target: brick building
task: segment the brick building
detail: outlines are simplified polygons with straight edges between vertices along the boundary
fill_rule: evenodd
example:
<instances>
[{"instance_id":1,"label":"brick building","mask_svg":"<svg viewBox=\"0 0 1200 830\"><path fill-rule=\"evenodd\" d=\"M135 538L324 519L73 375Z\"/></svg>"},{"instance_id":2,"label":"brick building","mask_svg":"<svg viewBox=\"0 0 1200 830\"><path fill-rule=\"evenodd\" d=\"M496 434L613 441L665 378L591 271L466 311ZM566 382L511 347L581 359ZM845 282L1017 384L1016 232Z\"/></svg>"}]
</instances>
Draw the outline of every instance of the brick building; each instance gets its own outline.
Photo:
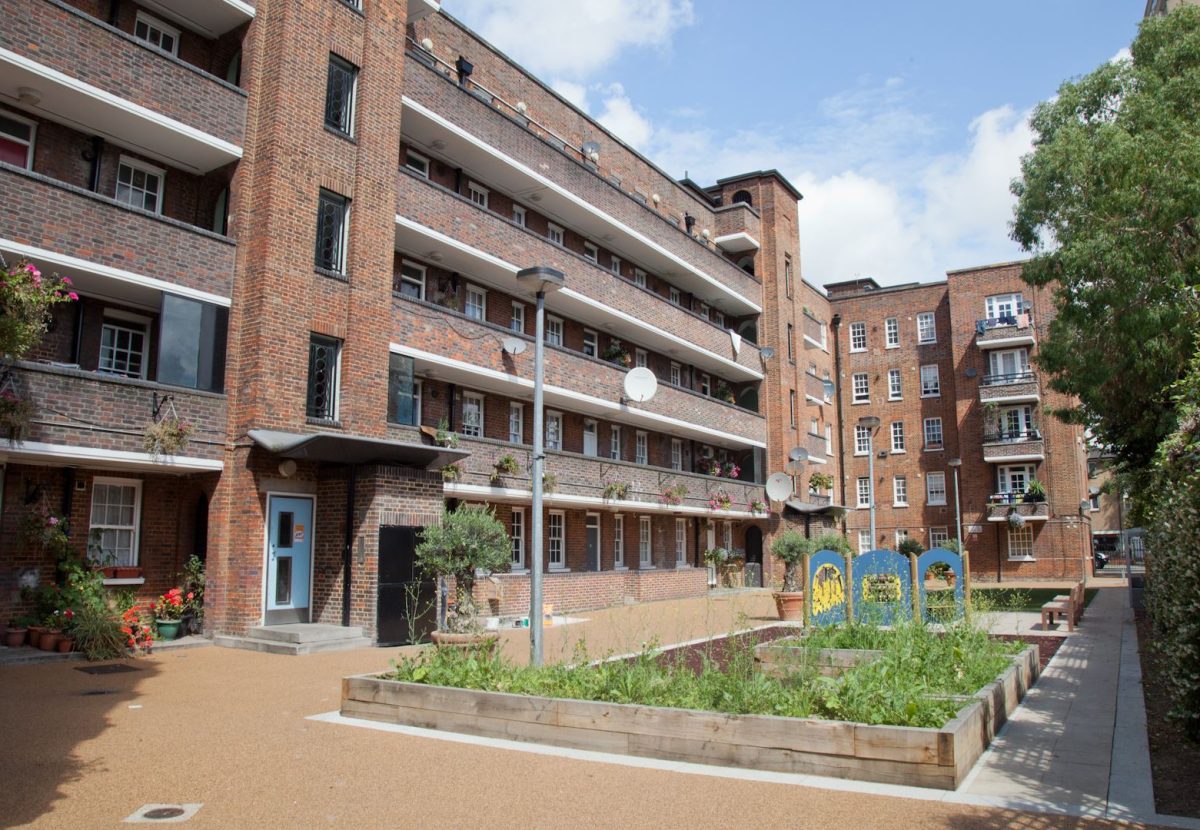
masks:
<instances>
[{"instance_id":1,"label":"brick building","mask_svg":"<svg viewBox=\"0 0 1200 830\"><path fill-rule=\"evenodd\" d=\"M1062 423L1050 413L1069 402L1040 378L1031 360L1055 313L1051 292L1026 285L1020 278L1020 262L949 272L947 282L881 288L874 280L863 279L827 285L833 316L841 404L845 502L849 506L847 528L856 549L893 548L907 535L927 546L956 537L955 482L961 502L963 538L971 554L972 572L981 579L1080 578L1090 555L1089 511L1080 504L1088 498L1088 477L1082 428ZM876 502L876 539L870 539L869 508L873 494ZM878 418L878 427L860 423L863 417ZM874 454L874 483L869 476L870 454Z\"/></svg>"},{"instance_id":2,"label":"brick building","mask_svg":"<svg viewBox=\"0 0 1200 830\"><path fill-rule=\"evenodd\" d=\"M24 608L19 587L52 580L53 565L21 540L20 521L33 508L69 516L73 543L130 570L111 584L157 597L193 552L208 562L208 626L227 635L294 620L358 626L374 637L381 605L399 602L380 579L379 564L456 502L491 504L512 535L514 573L483 585L505 614L522 610L528 590L533 304L514 274L533 264L561 269L567 285L547 298L547 467L557 483L545 501L546 600L563 610L702 593L709 583L701 552L717 545L736 548L771 574L768 539L782 524L825 516L837 492L809 486L815 470L838 476L828 302L800 277L796 190L774 170L740 175L707 187L673 179L427 0L11 0L0 13L0 253L72 277L82 300L58 307L47 339L5 382L38 410L23 440L1 442L3 517L0 527L0 616ZM195 427L187 448L174 455L147 452L143 432L154 420L175 414ZM758 512L766 475L791 472L796 493L776 515ZM659 380L657 395L641 404L622 394L628 366L647 366ZM438 426L460 437L457 449L438 442Z\"/></svg>"}]
</instances>

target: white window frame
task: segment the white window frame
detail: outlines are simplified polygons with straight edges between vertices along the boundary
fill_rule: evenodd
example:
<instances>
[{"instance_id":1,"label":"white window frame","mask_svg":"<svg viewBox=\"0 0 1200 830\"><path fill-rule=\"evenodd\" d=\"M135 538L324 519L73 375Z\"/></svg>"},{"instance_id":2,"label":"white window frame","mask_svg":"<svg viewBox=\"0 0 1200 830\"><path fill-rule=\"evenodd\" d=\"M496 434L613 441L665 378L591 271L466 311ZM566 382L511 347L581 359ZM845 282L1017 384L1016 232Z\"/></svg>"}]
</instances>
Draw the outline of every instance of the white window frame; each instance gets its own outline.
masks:
<instances>
[{"instance_id":1,"label":"white window frame","mask_svg":"<svg viewBox=\"0 0 1200 830\"><path fill-rule=\"evenodd\" d=\"M545 419L544 428L545 432L544 441L545 449L549 450L562 451L562 442L563 420L561 412L547 410L545 414Z\"/></svg>"},{"instance_id":2,"label":"white window frame","mask_svg":"<svg viewBox=\"0 0 1200 830\"><path fill-rule=\"evenodd\" d=\"M921 385L920 398L931 398L940 397L940 372L938 364L925 364L920 367L920 379Z\"/></svg>"},{"instance_id":3,"label":"white window frame","mask_svg":"<svg viewBox=\"0 0 1200 830\"><path fill-rule=\"evenodd\" d=\"M687 565L687 520L683 518L676 518L675 523L675 540L676 566Z\"/></svg>"},{"instance_id":4,"label":"white window frame","mask_svg":"<svg viewBox=\"0 0 1200 830\"><path fill-rule=\"evenodd\" d=\"M514 203L512 206L511 218L513 222L522 227L527 227L527 210L524 206Z\"/></svg>"},{"instance_id":5,"label":"white window frame","mask_svg":"<svg viewBox=\"0 0 1200 830\"><path fill-rule=\"evenodd\" d=\"M923 422L923 434L924 448L927 450L940 450L944 448L944 433L942 419L940 416L931 417L925 418ZM931 428L936 426L936 432L939 439L935 442L930 442Z\"/></svg>"},{"instance_id":6,"label":"white window frame","mask_svg":"<svg viewBox=\"0 0 1200 830\"><path fill-rule=\"evenodd\" d=\"M639 429L635 434L635 463L642 465L648 465L648 433Z\"/></svg>"},{"instance_id":7,"label":"white window frame","mask_svg":"<svg viewBox=\"0 0 1200 830\"><path fill-rule=\"evenodd\" d=\"M853 454L856 456L866 456L870 453L871 447L871 428L856 424L854 427L854 450Z\"/></svg>"},{"instance_id":8,"label":"white window frame","mask_svg":"<svg viewBox=\"0 0 1200 830\"><path fill-rule=\"evenodd\" d=\"M826 454L827 458L832 456L832 425L826 422L824 430L824 437Z\"/></svg>"},{"instance_id":9,"label":"white window frame","mask_svg":"<svg viewBox=\"0 0 1200 830\"><path fill-rule=\"evenodd\" d=\"M525 327L525 304L513 300L511 309L510 330L515 332L524 333Z\"/></svg>"},{"instance_id":10,"label":"white window frame","mask_svg":"<svg viewBox=\"0 0 1200 830\"><path fill-rule=\"evenodd\" d=\"M610 254L610 266L609 266L611 273L620 276L621 274L621 270L622 260L618 256Z\"/></svg>"},{"instance_id":11,"label":"white window frame","mask_svg":"<svg viewBox=\"0 0 1200 830\"><path fill-rule=\"evenodd\" d=\"M789 419L790 427L794 429L797 427L797 395L795 390L789 390Z\"/></svg>"},{"instance_id":12,"label":"white window frame","mask_svg":"<svg viewBox=\"0 0 1200 830\"><path fill-rule=\"evenodd\" d=\"M899 322L897 317L889 317L884 320L885 326L885 348L890 349L894 349L900 347L900 335Z\"/></svg>"},{"instance_id":13,"label":"white window frame","mask_svg":"<svg viewBox=\"0 0 1200 830\"><path fill-rule=\"evenodd\" d=\"M1015 528L1011 526L1007 526L1007 552L1009 561L1035 561L1034 550L1033 525L1027 522L1023 527Z\"/></svg>"},{"instance_id":14,"label":"white window frame","mask_svg":"<svg viewBox=\"0 0 1200 830\"><path fill-rule=\"evenodd\" d=\"M510 525L510 572L519 572L525 570L525 551L526 547L525 520L525 508L515 507L511 510Z\"/></svg>"},{"instance_id":15,"label":"white window frame","mask_svg":"<svg viewBox=\"0 0 1200 830\"><path fill-rule=\"evenodd\" d=\"M520 444L524 443L523 433L524 415L524 403L510 402L509 409L508 432L508 439L510 443Z\"/></svg>"},{"instance_id":16,"label":"white window frame","mask_svg":"<svg viewBox=\"0 0 1200 830\"><path fill-rule=\"evenodd\" d=\"M677 438L671 438L671 469L678 471L683 471L683 457L682 440Z\"/></svg>"},{"instance_id":17,"label":"white window frame","mask_svg":"<svg viewBox=\"0 0 1200 830\"><path fill-rule=\"evenodd\" d=\"M151 323L149 318L116 309L109 309L104 311L102 318L100 348L97 371L104 374L139 379L146 379L148 375L148 358ZM115 368L111 365L106 368L103 364L103 339L105 328L141 335L142 341L140 372L135 375Z\"/></svg>"},{"instance_id":18,"label":"white window frame","mask_svg":"<svg viewBox=\"0 0 1200 830\"><path fill-rule=\"evenodd\" d=\"M552 244L563 246L565 238L565 233L563 228L552 223L548 223L547 238Z\"/></svg>"},{"instance_id":19,"label":"white window frame","mask_svg":"<svg viewBox=\"0 0 1200 830\"><path fill-rule=\"evenodd\" d=\"M645 289L647 286L647 272L640 268L634 268L634 284Z\"/></svg>"},{"instance_id":20,"label":"white window frame","mask_svg":"<svg viewBox=\"0 0 1200 830\"><path fill-rule=\"evenodd\" d=\"M896 529L894 533L894 537L896 548L899 549L900 545L910 537L907 529Z\"/></svg>"},{"instance_id":21,"label":"white window frame","mask_svg":"<svg viewBox=\"0 0 1200 830\"><path fill-rule=\"evenodd\" d=\"M468 195L471 201L478 206L486 210L489 209L490 193L488 189L483 187L472 181L468 181Z\"/></svg>"},{"instance_id":22,"label":"white window frame","mask_svg":"<svg viewBox=\"0 0 1200 830\"><path fill-rule=\"evenodd\" d=\"M614 521L613 546L614 565L614 569L621 570L625 569L624 530L624 516L620 514L614 514Z\"/></svg>"},{"instance_id":23,"label":"white window frame","mask_svg":"<svg viewBox=\"0 0 1200 830\"><path fill-rule=\"evenodd\" d=\"M723 311L715 310L713 314L713 321L718 327L724 328L726 324L725 315Z\"/></svg>"},{"instance_id":24,"label":"white window frame","mask_svg":"<svg viewBox=\"0 0 1200 830\"><path fill-rule=\"evenodd\" d=\"M859 476L856 482L856 507L861 508L869 508L871 505L872 487L872 483L869 476Z\"/></svg>"},{"instance_id":25,"label":"white window frame","mask_svg":"<svg viewBox=\"0 0 1200 830\"><path fill-rule=\"evenodd\" d=\"M585 328L583 331L583 343L582 350L585 355L595 358L599 358L598 339L598 332L594 330Z\"/></svg>"},{"instance_id":26,"label":"white window frame","mask_svg":"<svg viewBox=\"0 0 1200 830\"><path fill-rule=\"evenodd\" d=\"M547 532L548 553L547 558L550 570L558 570L563 571L567 570L565 555L565 511L550 510L548 515Z\"/></svg>"},{"instance_id":27,"label":"white window frame","mask_svg":"<svg viewBox=\"0 0 1200 830\"><path fill-rule=\"evenodd\" d=\"M989 296L985 298L985 313L987 319L992 320L1009 317L1015 318L1018 314L1023 313L1024 303L1022 292L1011 292L1007 293ZM1012 312L1007 311L1010 307Z\"/></svg>"},{"instance_id":28,"label":"white window frame","mask_svg":"<svg viewBox=\"0 0 1200 830\"><path fill-rule=\"evenodd\" d=\"M682 386L682 367L679 363L672 361L669 367L669 382L675 386Z\"/></svg>"},{"instance_id":29,"label":"white window frame","mask_svg":"<svg viewBox=\"0 0 1200 830\"><path fill-rule=\"evenodd\" d=\"M903 399L902 384L902 372L899 368L888 369L888 401L898 401Z\"/></svg>"},{"instance_id":30,"label":"white window frame","mask_svg":"<svg viewBox=\"0 0 1200 830\"><path fill-rule=\"evenodd\" d=\"M653 569L652 533L652 522L650 516L639 516L639 567L642 569Z\"/></svg>"},{"instance_id":31,"label":"white window frame","mask_svg":"<svg viewBox=\"0 0 1200 830\"><path fill-rule=\"evenodd\" d=\"M700 373L699 380L700 393L706 396L711 396L711 392L712 388L711 383L711 376L707 373Z\"/></svg>"},{"instance_id":32,"label":"white window frame","mask_svg":"<svg viewBox=\"0 0 1200 830\"><path fill-rule=\"evenodd\" d=\"M89 534L97 530L101 531L101 537L105 530L130 531L130 562L116 562L115 564L137 567L140 561L140 522L142 505L143 485L142 480L115 477L97 476L92 481L93 486L92 497L89 507ZM134 492L132 525L93 521L95 506L96 485L133 488Z\"/></svg>"},{"instance_id":33,"label":"white window frame","mask_svg":"<svg viewBox=\"0 0 1200 830\"><path fill-rule=\"evenodd\" d=\"M945 526L929 527L929 548L945 547L950 538L948 531L948 527Z\"/></svg>"},{"instance_id":34,"label":"white window frame","mask_svg":"<svg viewBox=\"0 0 1200 830\"><path fill-rule=\"evenodd\" d=\"M700 307L699 310L700 315L707 320L710 318L710 309L709 305L705 302L701 301L699 304Z\"/></svg>"},{"instance_id":35,"label":"white window frame","mask_svg":"<svg viewBox=\"0 0 1200 830\"><path fill-rule=\"evenodd\" d=\"M907 479L906 475L895 475L893 478L893 507L908 507L907 490Z\"/></svg>"},{"instance_id":36,"label":"white window frame","mask_svg":"<svg viewBox=\"0 0 1200 830\"><path fill-rule=\"evenodd\" d=\"M1036 466L1030 463L1027 464L1001 465L997 467L997 494L1006 494L1023 495L1030 481L1036 478ZM1022 482L1021 487L1013 488L1013 479L1019 477Z\"/></svg>"},{"instance_id":37,"label":"white window frame","mask_svg":"<svg viewBox=\"0 0 1200 830\"><path fill-rule=\"evenodd\" d=\"M890 427L891 451L893 454L906 453L906 441L903 421L892 421Z\"/></svg>"},{"instance_id":38,"label":"white window frame","mask_svg":"<svg viewBox=\"0 0 1200 830\"><path fill-rule=\"evenodd\" d=\"M461 421L460 434L467 437L483 437L484 429L484 404L485 398L482 393L465 390L462 394ZM469 423L468 418L469 407L476 411L477 423Z\"/></svg>"},{"instance_id":39,"label":"white window frame","mask_svg":"<svg viewBox=\"0 0 1200 830\"><path fill-rule=\"evenodd\" d=\"M946 475L944 472L928 472L926 475L926 503L929 505L947 505Z\"/></svg>"},{"instance_id":40,"label":"white window frame","mask_svg":"<svg viewBox=\"0 0 1200 830\"><path fill-rule=\"evenodd\" d=\"M921 312L916 315L917 331L918 336L917 339L919 345L935 344L937 342L936 323L935 313L931 312Z\"/></svg>"},{"instance_id":41,"label":"white window frame","mask_svg":"<svg viewBox=\"0 0 1200 830\"><path fill-rule=\"evenodd\" d=\"M599 250L598 246L590 242L585 241L583 256L591 262L598 264L599 258Z\"/></svg>"},{"instance_id":42,"label":"white window frame","mask_svg":"<svg viewBox=\"0 0 1200 830\"><path fill-rule=\"evenodd\" d=\"M852 322L849 327L850 347L849 352L854 353L863 352L867 351L868 346L866 322Z\"/></svg>"},{"instance_id":43,"label":"white window frame","mask_svg":"<svg viewBox=\"0 0 1200 830\"><path fill-rule=\"evenodd\" d=\"M133 36L138 42L165 54L178 57L180 30L139 9L136 15ZM173 43L172 48L168 49L161 45L161 35L171 36ZM143 24L146 28L146 37L139 34L138 30ZM158 32L158 43L153 39L155 30Z\"/></svg>"},{"instance_id":44,"label":"white window frame","mask_svg":"<svg viewBox=\"0 0 1200 830\"><path fill-rule=\"evenodd\" d=\"M430 159L427 157L411 149L406 149L405 168L428 180L430 176Z\"/></svg>"},{"instance_id":45,"label":"white window frame","mask_svg":"<svg viewBox=\"0 0 1200 830\"><path fill-rule=\"evenodd\" d=\"M424 300L427 275L427 267L403 258L401 264L401 295L412 297L404 292L403 285L416 286L417 292L415 299ZM415 272L410 274L405 271Z\"/></svg>"},{"instance_id":46,"label":"white window frame","mask_svg":"<svg viewBox=\"0 0 1200 830\"><path fill-rule=\"evenodd\" d=\"M23 124L28 127L30 132L28 140L9 133L0 133L2 137L6 140L26 147L26 159L23 167L27 170L32 170L32 166L38 126L36 122L21 116L7 109L0 108L0 115L7 119Z\"/></svg>"},{"instance_id":47,"label":"white window frame","mask_svg":"<svg viewBox=\"0 0 1200 830\"><path fill-rule=\"evenodd\" d=\"M732 522L726 521L722 523L723 541L723 546L725 550L732 552L733 550L733 531Z\"/></svg>"},{"instance_id":48,"label":"white window frame","mask_svg":"<svg viewBox=\"0 0 1200 830\"><path fill-rule=\"evenodd\" d=\"M854 373L852 376L852 405L857 404L869 404L870 400L869 377L869 373Z\"/></svg>"},{"instance_id":49,"label":"white window frame","mask_svg":"<svg viewBox=\"0 0 1200 830\"><path fill-rule=\"evenodd\" d=\"M866 553L873 549L873 541L871 538L869 529L860 529L857 533L857 542L860 555Z\"/></svg>"},{"instance_id":50,"label":"white window frame","mask_svg":"<svg viewBox=\"0 0 1200 830\"><path fill-rule=\"evenodd\" d=\"M596 419L588 418L583 419L583 445L582 450L583 454L592 457L599 457L598 422ZM588 437L590 433L592 440L592 445L589 449L588 442Z\"/></svg>"},{"instance_id":51,"label":"white window frame","mask_svg":"<svg viewBox=\"0 0 1200 830\"><path fill-rule=\"evenodd\" d=\"M465 290L464 313L469 318L482 322L486 322L487 312L487 289L471 284L467 284ZM473 308L478 308L477 314L472 311ZM472 302L477 297L479 302Z\"/></svg>"},{"instance_id":52,"label":"white window frame","mask_svg":"<svg viewBox=\"0 0 1200 830\"><path fill-rule=\"evenodd\" d=\"M122 154L119 158L117 179L114 185L114 198L121 204L149 212L161 216L165 193L165 182L166 170ZM132 184L132 172L129 187L131 192L138 192L143 194L140 205L126 200L122 200L118 194L121 186L120 179L120 167L128 167L132 171L138 171L148 176L156 176L158 183L158 188L155 209L151 212L144 207L146 189L136 190ZM345 239L348 223L348 206L347 215L343 221L343 256L344 258Z\"/></svg>"},{"instance_id":53,"label":"white window frame","mask_svg":"<svg viewBox=\"0 0 1200 830\"><path fill-rule=\"evenodd\" d=\"M610 430L610 459L615 460L622 460L622 454L623 450L622 441L622 429L620 425L611 425Z\"/></svg>"},{"instance_id":54,"label":"white window frame","mask_svg":"<svg viewBox=\"0 0 1200 830\"><path fill-rule=\"evenodd\" d=\"M564 346L564 323L563 319L552 315L547 315L545 327L545 341L546 345L555 346Z\"/></svg>"},{"instance_id":55,"label":"white window frame","mask_svg":"<svg viewBox=\"0 0 1200 830\"><path fill-rule=\"evenodd\" d=\"M670 285L668 292L669 296L669 301L676 306L682 305L680 289Z\"/></svg>"},{"instance_id":56,"label":"white window frame","mask_svg":"<svg viewBox=\"0 0 1200 830\"><path fill-rule=\"evenodd\" d=\"M646 368L648 365L648 353L646 350L639 348L635 348L635 367L642 368Z\"/></svg>"}]
</instances>

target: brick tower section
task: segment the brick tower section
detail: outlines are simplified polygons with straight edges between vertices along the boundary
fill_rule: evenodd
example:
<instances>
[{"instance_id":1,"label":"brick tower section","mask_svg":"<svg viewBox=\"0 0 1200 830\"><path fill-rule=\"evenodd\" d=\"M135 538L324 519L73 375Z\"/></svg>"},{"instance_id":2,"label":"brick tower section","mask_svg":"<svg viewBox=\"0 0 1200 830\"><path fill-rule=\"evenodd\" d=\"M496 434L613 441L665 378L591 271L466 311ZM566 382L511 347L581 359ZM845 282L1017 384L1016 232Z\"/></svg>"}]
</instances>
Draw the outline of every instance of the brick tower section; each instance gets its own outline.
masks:
<instances>
[{"instance_id":1,"label":"brick tower section","mask_svg":"<svg viewBox=\"0 0 1200 830\"><path fill-rule=\"evenodd\" d=\"M265 497L279 462L254 448L246 433L253 428L306 432L321 429L384 438L394 238L395 188L400 131L406 5L398 2L371 2L360 13L343 3L322 0L260 0L243 48L243 81L250 99L244 153L233 182L229 231L239 242L229 331L228 430L224 472L211 506L209 571L216 631L239 634L262 618ZM306 414L309 339L313 332L342 340L338 424L309 425ZM319 189L348 197L351 206L344 280L314 270ZM359 67L353 140L324 127L327 74L331 53ZM317 470L302 465L289 488L316 493Z\"/></svg>"}]
</instances>

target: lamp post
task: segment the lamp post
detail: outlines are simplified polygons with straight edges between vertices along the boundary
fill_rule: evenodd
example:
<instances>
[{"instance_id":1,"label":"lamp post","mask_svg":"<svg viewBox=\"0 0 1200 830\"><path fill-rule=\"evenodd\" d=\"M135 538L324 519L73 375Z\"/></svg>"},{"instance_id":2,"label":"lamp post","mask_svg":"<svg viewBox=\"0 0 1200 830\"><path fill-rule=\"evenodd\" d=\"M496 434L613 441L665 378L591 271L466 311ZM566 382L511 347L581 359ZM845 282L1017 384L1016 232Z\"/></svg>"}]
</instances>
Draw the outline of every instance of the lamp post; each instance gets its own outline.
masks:
<instances>
[{"instance_id":1,"label":"lamp post","mask_svg":"<svg viewBox=\"0 0 1200 830\"><path fill-rule=\"evenodd\" d=\"M960 555L963 550L960 497L959 470L962 464L962 459L958 457L947 460L947 464L954 469L955 495L956 537Z\"/></svg>"},{"instance_id":2,"label":"lamp post","mask_svg":"<svg viewBox=\"0 0 1200 830\"><path fill-rule=\"evenodd\" d=\"M872 551L877 543L876 534L876 484L874 474L874 454L873 437L881 422L877 416L865 416L858 419L858 425L868 429L868 439L869 487L870 528Z\"/></svg>"},{"instance_id":3,"label":"lamp post","mask_svg":"<svg viewBox=\"0 0 1200 830\"><path fill-rule=\"evenodd\" d=\"M545 292L560 289L564 283L563 272L548 267L538 266L520 270L517 274L518 282L536 294L535 372L534 385L532 491L532 533L530 609L530 665L541 666L543 661L543 635L542 596L543 566L543 499L544 437L543 413Z\"/></svg>"}]
</instances>

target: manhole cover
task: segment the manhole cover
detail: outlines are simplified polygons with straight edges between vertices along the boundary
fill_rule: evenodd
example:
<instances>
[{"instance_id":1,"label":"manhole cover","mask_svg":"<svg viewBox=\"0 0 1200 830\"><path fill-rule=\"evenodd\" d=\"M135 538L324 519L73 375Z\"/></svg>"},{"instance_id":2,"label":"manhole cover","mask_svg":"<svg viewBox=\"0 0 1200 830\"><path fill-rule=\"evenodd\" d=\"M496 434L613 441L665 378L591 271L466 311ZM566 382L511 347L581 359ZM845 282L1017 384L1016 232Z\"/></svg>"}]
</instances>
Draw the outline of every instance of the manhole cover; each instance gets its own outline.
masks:
<instances>
[{"instance_id":1,"label":"manhole cover","mask_svg":"<svg viewBox=\"0 0 1200 830\"><path fill-rule=\"evenodd\" d=\"M181 817L186 811L180 807L163 807L149 810L143 813L142 816L147 819L158 820Z\"/></svg>"},{"instance_id":2,"label":"manhole cover","mask_svg":"<svg viewBox=\"0 0 1200 830\"><path fill-rule=\"evenodd\" d=\"M132 666L122 663L117 664L105 664L101 665L76 667L76 670L86 673L96 675L109 674L139 671L137 667Z\"/></svg>"}]
</instances>

